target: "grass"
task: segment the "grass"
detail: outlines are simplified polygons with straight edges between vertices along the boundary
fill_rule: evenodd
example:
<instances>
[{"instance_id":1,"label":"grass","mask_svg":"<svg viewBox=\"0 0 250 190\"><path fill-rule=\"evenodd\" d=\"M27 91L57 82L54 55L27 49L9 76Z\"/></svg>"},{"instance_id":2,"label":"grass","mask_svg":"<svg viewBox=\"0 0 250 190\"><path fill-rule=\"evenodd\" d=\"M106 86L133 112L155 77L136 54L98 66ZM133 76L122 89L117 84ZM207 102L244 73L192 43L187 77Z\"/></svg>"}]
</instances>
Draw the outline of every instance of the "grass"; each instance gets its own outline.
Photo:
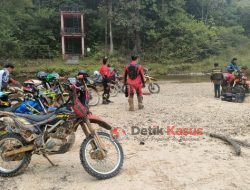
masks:
<instances>
[{"instance_id":1,"label":"grass","mask_svg":"<svg viewBox=\"0 0 250 190\"><path fill-rule=\"evenodd\" d=\"M143 67L150 69L150 73L154 76L159 78L163 78L170 74L179 74L202 73L208 73L213 67L214 62L218 62L222 68L225 68L226 66L233 57L238 57L238 64L241 66L248 66L250 69L250 45L245 45L240 48L229 48L219 55L210 57L201 61L194 63L175 63L167 64L151 63L140 61ZM77 74L79 70L87 70L92 75L94 70L99 70L101 62L101 55L93 57L87 57L81 60L79 60L79 64L75 65L66 64L66 62L60 58L55 59L51 60L16 60L16 66L15 72L16 76L23 77L35 77L35 73L39 71L56 72L63 75L69 76L69 75L73 76ZM110 64L116 68L122 75L125 64L130 62L129 60L115 55L110 57Z\"/></svg>"},{"instance_id":2,"label":"grass","mask_svg":"<svg viewBox=\"0 0 250 190\"><path fill-rule=\"evenodd\" d=\"M213 66L214 63L216 62L220 64L220 67L224 69L224 71L226 67L233 57L237 57L238 59L238 65L241 66L247 66L250 70L250 55L249 51L250 49L250 45L245 45L247 46L242 46L242 47L237 49L233 48L229 48L219 55L217 56L212 56L206 59L199 62L198 62L192 66L191 70L195 72L201 72L205 73L210 71Z\"/></svg>"},{"instance_id":3,"label":"grass","mask_svg":"<svg viewBox=\"0 0 250 190\"><path fill-rule=\"evenodd\" d=\"M239 0L238 3L238 5L242 7L246 6L250 6L250 1L248 0Z\"/></svg>"}]
</instances>

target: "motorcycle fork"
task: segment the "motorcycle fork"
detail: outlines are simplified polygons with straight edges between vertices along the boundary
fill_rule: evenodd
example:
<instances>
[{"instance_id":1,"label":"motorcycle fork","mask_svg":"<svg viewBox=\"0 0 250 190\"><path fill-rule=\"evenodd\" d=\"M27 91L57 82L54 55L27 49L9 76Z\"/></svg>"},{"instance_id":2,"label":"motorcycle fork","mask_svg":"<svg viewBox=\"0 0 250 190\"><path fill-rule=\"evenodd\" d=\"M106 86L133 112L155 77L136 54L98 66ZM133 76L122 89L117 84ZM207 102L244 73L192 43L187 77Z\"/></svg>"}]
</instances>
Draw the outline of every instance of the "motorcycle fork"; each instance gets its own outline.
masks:
<instances>
[{"instance_id":1,"label":"motorcycle fork","mask_svg":"<svg viewBox=\"0 0 250 190\"><path fill-rule=\"evenodd\" d=\"M85 133L86 137L90 135L92 135L94 137L94 141L91 144L92 147L95 151L95 149L99 149L100 150L103 157L105 156L104 146L102 141L97 133L95 129L93 129L93 128L89 120L90 119L85 119L81 126L84 133Z\"/></svg>"}]
</instances>

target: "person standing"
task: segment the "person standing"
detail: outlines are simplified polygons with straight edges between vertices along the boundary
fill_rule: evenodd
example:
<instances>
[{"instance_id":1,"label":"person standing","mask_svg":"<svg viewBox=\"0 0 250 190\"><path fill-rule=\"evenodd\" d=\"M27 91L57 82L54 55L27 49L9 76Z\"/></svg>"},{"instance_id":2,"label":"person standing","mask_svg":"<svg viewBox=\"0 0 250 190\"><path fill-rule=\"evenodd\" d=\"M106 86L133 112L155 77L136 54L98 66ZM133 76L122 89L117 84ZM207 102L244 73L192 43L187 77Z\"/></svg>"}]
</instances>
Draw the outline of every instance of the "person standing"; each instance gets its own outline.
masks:
<instances>
[{"instance_id":1,"label":"person standing","mask_svg":"<svg viewBox=\"0 0 250 190\"><path fill-rule=\"evenodd\" d=\"M215 62L214 67L211 74L211 80L214 84L214 88L215 98L220 98L221 92L220 86L221 86L223 80L223 76L222 69L220 68L218 63L216 63Z\"/></svg>"},{"instance_id":2,"label":"person standing","mask_svg":"<svg viewBox=\"0 0 250 190\"><path fill-rule=\"evenodd\" d=\"M10 78L10 74L13 72L14 68L15 68L13 64L9 63L8 64L7 63L1 71L0 69L0 91L5 90L7 89L9 82L11 82L15 83L15 81L14 80Z\"/></svg>"},{"instance_id":3,"label":"person standing","mask_svg":"<svg viewBox=\"0 0 250 190\"><path fill-rule=\"evenodd\" d=\"M102 63L99 73L101 74L102 78L102 82L104 91L102 96L103 98L103 104L107 104L112 102L109 100L110 94L110 70L107 65L108 61L108 57L104 57Z\"/></svg>"},{"instance_id":4,"label":"person standing","mask_svg":"<svg viewBox=\"0 0 250 190\"><path fill-rule=\"evenodd\" d=\"M145 108L144 107L143 102L142 87L145 87L145 83L143 67L137 63L139 59L138 56L134 55L130 57L132 58L132 62L129 64L125 66L124 79L124 84L127 85L128 85L128 95L129 111L134 111L134 103L133 99L134 95L134 90L137 94L138 104L138 108L141 109Z\"/></svg>"}]
</instances>

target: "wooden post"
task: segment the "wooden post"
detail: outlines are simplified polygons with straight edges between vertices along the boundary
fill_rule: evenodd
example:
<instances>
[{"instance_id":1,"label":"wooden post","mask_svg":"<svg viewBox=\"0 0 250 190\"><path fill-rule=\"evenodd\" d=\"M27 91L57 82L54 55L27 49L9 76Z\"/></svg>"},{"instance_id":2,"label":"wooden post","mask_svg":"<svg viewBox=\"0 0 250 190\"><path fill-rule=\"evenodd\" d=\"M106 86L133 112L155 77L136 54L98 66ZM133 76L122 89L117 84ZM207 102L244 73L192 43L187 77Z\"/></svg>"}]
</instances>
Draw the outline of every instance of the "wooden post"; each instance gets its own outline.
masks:
<instances>
[{"instance_id":1,"label":"wooden post","mask_svg":"<svg viewBox=\"0 0 250 190\"><path fill-rule=\"evenodd\" d=\"M85 51L84 42L84 18L82 13L81 16L81 33L82 33L81 37L81 41L82 53L82 57L84 57L84 51L85 53L84 49Z\"/></svg>"},{"instance_id":2,"label":"wooden post","mask_svg":"<svg viewBox=\"0 0 250 190\"><path fill-rule=\"evenodd\" d=\"M61 40L62 52L63 60L65 57L65 44L64 29L64 17L62 11L61 14Z\"/></svg>"}]
</instances>

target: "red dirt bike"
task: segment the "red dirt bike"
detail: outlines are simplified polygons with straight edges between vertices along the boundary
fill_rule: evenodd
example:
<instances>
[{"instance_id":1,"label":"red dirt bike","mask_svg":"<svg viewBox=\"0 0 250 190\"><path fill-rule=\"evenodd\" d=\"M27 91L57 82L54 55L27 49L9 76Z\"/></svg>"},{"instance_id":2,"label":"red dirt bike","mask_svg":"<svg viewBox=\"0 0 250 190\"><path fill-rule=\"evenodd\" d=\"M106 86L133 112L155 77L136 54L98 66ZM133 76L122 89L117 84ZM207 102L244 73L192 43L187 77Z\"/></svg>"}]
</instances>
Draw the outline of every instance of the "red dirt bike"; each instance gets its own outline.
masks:
<instances>
[{"instance_id":1,"label":"red dirt bike","mask_svg":"<svg viewBox=\"0 0 250 190\"><path fill-rule=\"evenodd\" d=\"M245 95L247 93L249 93L249 81L247 81L247 77L245 73L241 71L237 71L232 74L230 73L223 73L224 79L221 86L222 86L222 91L221 93L224 98L224 100L233 101L241 103L244 101Z\"/></svg>"},{"instance_id":2,"label":"red dirt bike","mask_svg":"<svg viewBox=\"0 0 250 190\"><path fill-rule=\"evenodd\" d=\"M11 177L19 174L27 168L33 154L41 155L44 157L54 166L54 165L48 157L47 155L59 154L63 154L70 151L75 141L75 132L80 125L86 137L83 141L80 148L80 158L82 166L89 174L98 179L107 179L113 177L118 174L122 167L124 158L122 147L112 136L104 132L97 132L94 127L100 127L108 131L113 130L111 126L102 120L90 113L88 107L88 90L87 86L83 80L77 81L73 79L68 79L69 82L64 85L70 93L70 99L55 111L45 115L34 115L18 114L7 112L0 112L0 170L0 176L5 177Z\"/></svg>"}]
</instances>

